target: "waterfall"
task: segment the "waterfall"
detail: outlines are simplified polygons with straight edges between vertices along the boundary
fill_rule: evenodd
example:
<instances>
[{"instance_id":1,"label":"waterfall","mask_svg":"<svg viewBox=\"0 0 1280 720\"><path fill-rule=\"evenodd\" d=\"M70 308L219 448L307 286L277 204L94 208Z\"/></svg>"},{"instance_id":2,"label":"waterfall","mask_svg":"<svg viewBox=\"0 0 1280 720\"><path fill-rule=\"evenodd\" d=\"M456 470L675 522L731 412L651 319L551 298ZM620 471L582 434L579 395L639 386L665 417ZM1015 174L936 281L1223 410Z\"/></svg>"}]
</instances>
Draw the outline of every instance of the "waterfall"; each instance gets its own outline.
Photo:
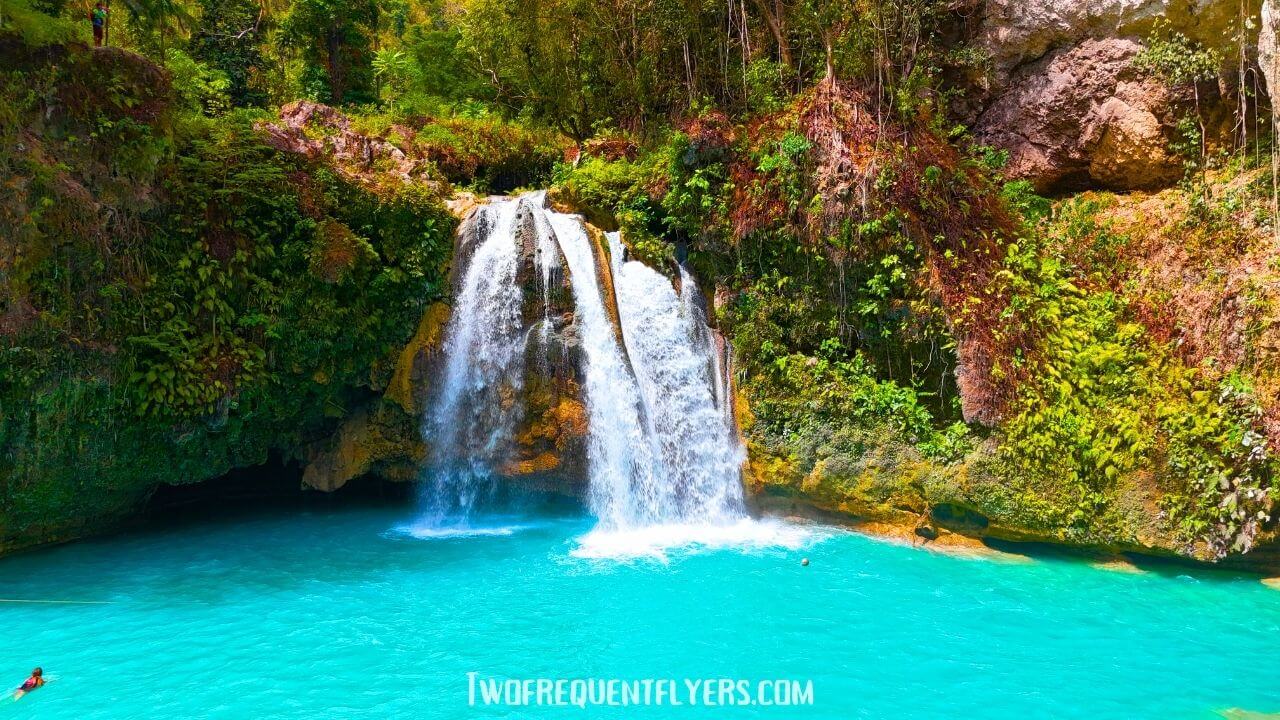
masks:
<instances>
[{"instance_id":1,"label":"waterfall","mask_svg":"<svg viewBox=\"0 0 1280 720\"><path fill-rule=\"evenodd\" d=\"M575 330L581 350L578 378L587 412L588 501L602 531L627 531L664 526L728 525L746 518L739 472L744 458L734 426L721 343L707 325L700 293L692 276L682 269L679 294L669 279L638 261L624 262L625 252L616 233L609 236L612 263L606 266L581 217L547 210L542 192L515 199L499 199L478 208L460 238L471 243L460 248L460 258L472 252L461 280L444 346L443 379L423 426L434 452L431 479L424 493L425 523L436 527L463 524L478 499L493 490L495 472L510 453L513 434L520 421L520 397L531 330L522 328L524 295L519 283L523 233L532 232L543 307L537 349L546 357L549 325L549 288L562 256L572 284ZM617 305L617 325L610 310L611 301Z\"/></svg>"},{"instance_id":2,"label":"waterfall","mask_svg":"<svg viewBox=\"0 0 1280 720\"><path fill-rule=\"evenodd\" d=\"M553 277L559 268L559 259L553 233L550 228L549 221L545 213L535 211L534 218L537 244L535 262L539 271L540 288L543 307L543 316L539 331L539 340L545 357L551 328L550 305L550 291ZM539 192L530 196L528 204L530 208L541 208L545 202L545 192Z\"/></svg>"},{"instance_id":3,"label":"waterfall","mask_svg":"<svg viewBox=\"0 0 1280 720\"><path fill-rule=\"evenodd\" d=\"M695 341L695 352L700 352L710 360L711 383L714 393L714 402L722 418L722 429L725 433L725 446L734 456L733 465L736 470L745 460L745 449L741 447L737 430L731 381L732 359L723 336L713 332L707 321L704 297L699 291L696 281L682 264L679 269L681 278L680 297L683 315L688 318Z\"/></svg>"},{"instance_id":4,"label":"waterfall","mask_svg":"<svg viewBox=\"0 0 1280 720\"><path fill-rule=\"evenodd\" d=\"M639 261L621 262L620 253L615 250L615 288L625 343L643 397L649 430L667 476L662 482L676 495L672 510L664 520L671 522L728 522L746 516L739 474L743 456L716 392L719 376L710 331L695 300L699 293L692 277L682 270L682 291L679 296L668 279Z\"/></svg>"},{"instance_id":5,"label":"waterfall","mask_svg":"<svg viewBox=\"0 0 1280 720\"><path fill-rule=\"evenodd\" d=\"M464 523L475 502L493 489L493 471L504 459L512 433L519 419L517 398L524 378L524 336L521 324L522 294L517 282L519 258L516 223L520 200L505 200L479 207L472 218L471 241L471 257L457 293L453 315L445 333L443 375L436 398L425 419L424 429L433 449L431 476L423 491L424 522L439 526Z\"/></svg>"},{"instance_id":6,"label":"waterfall","mask_svg":"<svg viewBox=\"0 0 1280 720\"><path fill-rule=\"evenodd\" d=\"M672 493L663 481L665 473L643 420L640 391L623 354L604 304L592 243L580 219L574 216L552 213L551 223L570 270L584 354L584 393L589 417L588 460L590 476L590 506L604 526L613 527L656 522L671 513Z\"/></svg>"}]
</instances>

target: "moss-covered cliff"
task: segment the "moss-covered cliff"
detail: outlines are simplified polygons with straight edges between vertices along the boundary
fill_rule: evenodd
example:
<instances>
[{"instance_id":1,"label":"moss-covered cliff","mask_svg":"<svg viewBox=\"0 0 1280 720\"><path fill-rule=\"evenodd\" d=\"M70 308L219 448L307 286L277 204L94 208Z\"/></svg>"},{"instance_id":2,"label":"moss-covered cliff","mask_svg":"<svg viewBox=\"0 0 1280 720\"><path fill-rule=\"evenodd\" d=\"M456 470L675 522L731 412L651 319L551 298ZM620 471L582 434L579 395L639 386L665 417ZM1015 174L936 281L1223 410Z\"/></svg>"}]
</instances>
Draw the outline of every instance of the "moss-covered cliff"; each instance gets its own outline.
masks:
<instances>
[{"instance_id":1,"label":"moss-covered cliff","mask_svg":"<svg viewBox=\"0 0 1280 720\"><path fill-rule=\"evenodd\" d=\"M326 167L321 161L271 148L248 111L212 120L180 110L166 71L129 52L56 45L34 48L8 37L0 42L0 166L4 179L0 205L0 409L0 550L70 537L110 524L133 510L160 483L192 483L301 449L391 381L395 360L427 305L446 294L446 273L455 222L433 187L425 183L362 184Z\"/></svg>"},{"instance_id":2,"label":"moss-covered cliff","mask_svg":"<svg viewBox=\"0 0 1280 720\"><path fill-rule=\"evenodd\" d=\"M1153 196L1088 194L1051 202L1032 193L1030 183L1005 180L1003 153L982 146L946 143L933 127L887 119L866 95L832 81L800 96L786 108L741 124L711 113L691 122L665 144L633 160L590 158L561 177L563 201L611 212L633 245L683 253L713 291L718 320L738 354L741 424L750 452L748 482L762 505L806 503L866 518L982 535L1217 559L1246 552L1275 538L1274 375L1273 308L1275 247L1258 218L1267 201L1264 176L1247 161Z\"/></svg>"}]
</instances>

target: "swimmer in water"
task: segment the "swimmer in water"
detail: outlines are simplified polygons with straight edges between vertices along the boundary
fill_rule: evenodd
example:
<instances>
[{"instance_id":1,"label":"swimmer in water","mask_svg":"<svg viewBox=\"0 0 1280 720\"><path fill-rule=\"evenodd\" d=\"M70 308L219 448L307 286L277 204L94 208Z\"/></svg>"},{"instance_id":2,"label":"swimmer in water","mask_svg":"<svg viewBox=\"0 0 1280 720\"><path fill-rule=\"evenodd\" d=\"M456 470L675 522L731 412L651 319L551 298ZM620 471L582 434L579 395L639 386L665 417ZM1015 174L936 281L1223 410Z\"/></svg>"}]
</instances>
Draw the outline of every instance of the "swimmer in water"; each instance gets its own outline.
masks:
<instances>
[{"instance_id":1,"label":"swimmer in water","mask_svg":"<svg viewBox=\"0 0 1280 720\"><path fill-rule=\"evenodd\" d=\"M42 668L36 666L31 674L14 693L14 699L17 700L27 693L44 685L45 681L43 677Z\"/></svg>"}]
</instances>

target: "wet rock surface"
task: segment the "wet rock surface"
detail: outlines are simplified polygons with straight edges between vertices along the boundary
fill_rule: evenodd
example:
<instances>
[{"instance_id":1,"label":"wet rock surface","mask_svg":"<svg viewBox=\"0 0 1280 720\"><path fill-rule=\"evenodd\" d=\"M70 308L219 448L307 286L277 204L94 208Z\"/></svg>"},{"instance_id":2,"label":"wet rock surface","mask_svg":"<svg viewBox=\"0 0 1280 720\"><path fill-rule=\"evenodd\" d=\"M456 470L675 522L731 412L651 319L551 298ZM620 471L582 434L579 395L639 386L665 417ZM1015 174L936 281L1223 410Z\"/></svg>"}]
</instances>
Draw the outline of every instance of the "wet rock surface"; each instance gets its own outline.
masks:
<instances>
[{"instance_id":1,"label":"wet rock surface","mask_svg":"<svg viewBox=\"0 0 1280 720\"><path fill-rule=\"evenodd\" d=\"M509 400L508 411L520 417L508 458L498 470L526 486L546 491L578 492L585 483L587 419L578 376L582 361L574 315L572 280L563 256L541 257L546 248L538 242L533 214L523 209L517 217L515 239L519 247L517 278L523 297L522 310L523 333L527 339L524 383ZM430 438L423 439L422 419L429 410L434 380L440 376L441 347L452 310L445 302L428 306L412 339L399 353L384 394L344 420L333 434L304 450L304 483L315 489L331 491L362 475L372 474L395 481L415 480L428 461ZM473 200L455 205L465 217L457 235L453 282L455 297L464 270L482 239L489 235L490 216L474 211L481 203Z\"/></svg>"}]
</instances>

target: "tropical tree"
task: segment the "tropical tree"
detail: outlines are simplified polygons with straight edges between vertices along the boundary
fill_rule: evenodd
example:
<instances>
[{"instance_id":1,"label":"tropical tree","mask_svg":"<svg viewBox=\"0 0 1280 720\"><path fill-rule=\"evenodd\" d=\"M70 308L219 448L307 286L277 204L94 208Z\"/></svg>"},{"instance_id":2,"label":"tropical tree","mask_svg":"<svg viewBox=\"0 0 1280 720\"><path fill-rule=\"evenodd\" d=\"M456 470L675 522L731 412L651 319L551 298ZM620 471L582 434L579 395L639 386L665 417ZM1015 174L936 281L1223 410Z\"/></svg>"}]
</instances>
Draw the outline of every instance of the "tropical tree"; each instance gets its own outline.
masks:
<instances>
[{"instance_id":1,"label":"tropical tree","mask_svg":"<svg viewBox=\"0 0 1280 720\"><path fill-rule=\"evenodd\" d=\"M266 103L266 94L254 87L254 76L261 72L267 60L260 46L263 28L267 20L264 10L257 0L200 0L201 21L191 40L190 53L194 58L224 73L229 82L228 95L236 106L260 106Z\"/></svg>"},{"instance_id":2,"label":"tropical tree","mask_svg":"<svg viewBox=\"0 0 1280 720\"><path fill-rule=\"evenodd\" d=\"M373 74L378 83L378 93L380 98L385 95L389 97L388 103L394 109L395 102L404 91L409 81L413 67L411 57L401 49L383 48L375 52L372 64Z\"/></svg>"},{"instance_id":3,"label":"tropical tree","mask_svg":"<svg viewBox=\"0 0 1280 720\"><path fill-rule=\"evenodd\" d=\"M185 33L192 26L193 18L187 7L179 0L122 0L130 18L138 40L148 52L160 58L165 58L171 37Z\"/></svg>"},{"instance_id":4,"label":"tropical tree","mask_svg":"<svg viewBox=\"0 0 1280 720\"><path fill-rule=\"evenodd\" d=\"M282 22L284 40L301 51L307 70L324 80L328 96L323 98L335 103L372 98L369 92L372 86L372 46L375 36L379 10L376 0L296 0Z\"/></svg>"}]
</instances>

